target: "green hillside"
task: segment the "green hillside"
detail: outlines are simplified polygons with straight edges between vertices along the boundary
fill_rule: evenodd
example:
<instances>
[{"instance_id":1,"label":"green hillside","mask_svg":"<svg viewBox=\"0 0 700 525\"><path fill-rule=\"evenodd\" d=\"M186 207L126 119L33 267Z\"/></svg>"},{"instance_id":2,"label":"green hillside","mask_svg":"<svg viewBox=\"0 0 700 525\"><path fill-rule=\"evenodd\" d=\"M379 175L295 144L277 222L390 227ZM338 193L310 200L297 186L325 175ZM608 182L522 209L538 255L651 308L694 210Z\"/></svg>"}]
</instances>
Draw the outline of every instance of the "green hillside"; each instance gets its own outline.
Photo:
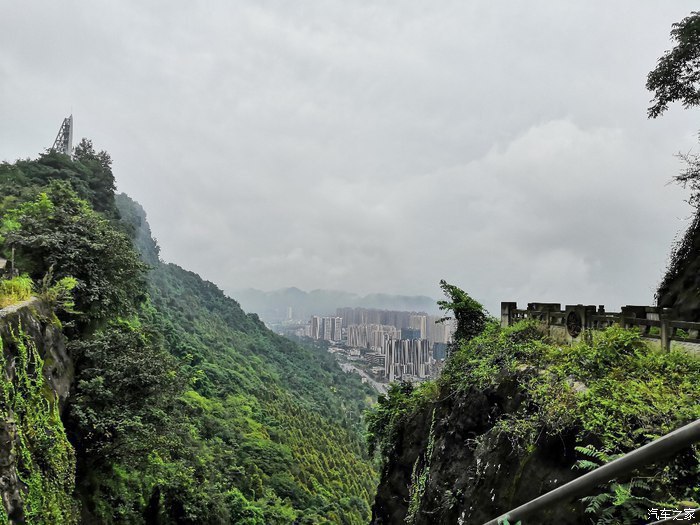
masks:
<instances>
[{"instance_id":1,"label":"green hillside","mask_svg":"<svg viewBox=\"0 0 700 525\"><path fill-rule=\"evenodd\" d=\"M83 141L74 159L55 153L0 166L0 248L6 257L14 246L18 268L34 280L36 287L68 277L75 277L75 309L55 304L76 368L75 381L62 419L77 457L75 498L80 502L80 515L74 519L86 523L262 523L366 523L378 476L362 445L362 412L373 400L372 391L352 375L343 374L331 356L321 350L294 343L269 332L255 314L247 314L215 285L175 265L161 263L142 208L125 195L115 196L110 157Z\"/></svg>"}]
</instances>

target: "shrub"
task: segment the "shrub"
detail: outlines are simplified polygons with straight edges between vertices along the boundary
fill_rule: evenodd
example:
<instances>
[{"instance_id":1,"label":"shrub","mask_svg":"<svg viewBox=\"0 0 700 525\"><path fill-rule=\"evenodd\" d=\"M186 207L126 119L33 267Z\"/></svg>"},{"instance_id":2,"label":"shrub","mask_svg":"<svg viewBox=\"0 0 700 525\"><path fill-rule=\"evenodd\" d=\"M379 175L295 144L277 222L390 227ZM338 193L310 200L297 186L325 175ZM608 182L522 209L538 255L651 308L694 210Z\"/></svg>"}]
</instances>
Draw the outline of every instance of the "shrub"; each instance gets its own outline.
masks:
<instances>
[{"instance_id":1,"label":"shrub","mask_svg":"<svg viewBox=\"0 0 700 525\"><path fill-rule=\"evenodd\" d=\"M5 308L5 307L31 298L33 291L33 282L28 276L24 275L22 276L18 276L8 280L0 280L0 308Z\"/></svg>"}]
</instances>

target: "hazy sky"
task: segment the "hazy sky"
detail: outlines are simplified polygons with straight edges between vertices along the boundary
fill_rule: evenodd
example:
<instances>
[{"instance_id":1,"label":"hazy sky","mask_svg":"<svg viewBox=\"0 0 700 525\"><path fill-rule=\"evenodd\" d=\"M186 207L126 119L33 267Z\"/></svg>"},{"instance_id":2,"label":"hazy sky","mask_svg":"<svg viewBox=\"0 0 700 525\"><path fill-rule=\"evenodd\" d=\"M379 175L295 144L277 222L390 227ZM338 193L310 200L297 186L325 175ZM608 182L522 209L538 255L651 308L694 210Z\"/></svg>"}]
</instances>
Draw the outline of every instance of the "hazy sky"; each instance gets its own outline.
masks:
<instances>
[{"instance_id":1,"label":"hazy sky","mask_svg":"<svg viewBox=\"0 0 700 525\"><path fill-rule=\"evenodd\" d=\"M62 1L0 2L0 161L34 156L52 143L62 119L73 111L77 137L87 136L113 156L118 188L144 204L164 258L197 272L229 291L247 287L269 289L290 286L438 296L441 277L462 287L496 311L501 300L607 304L611 309L623 304L650 304L673 240L690 213L683 190L667 184L680 165L674 154L695 147L700 112L675 106L662 118L648 122L645 76L669 43L669 27L698 6L692 1L388 1Z\"/></svg>"}]
</instances>

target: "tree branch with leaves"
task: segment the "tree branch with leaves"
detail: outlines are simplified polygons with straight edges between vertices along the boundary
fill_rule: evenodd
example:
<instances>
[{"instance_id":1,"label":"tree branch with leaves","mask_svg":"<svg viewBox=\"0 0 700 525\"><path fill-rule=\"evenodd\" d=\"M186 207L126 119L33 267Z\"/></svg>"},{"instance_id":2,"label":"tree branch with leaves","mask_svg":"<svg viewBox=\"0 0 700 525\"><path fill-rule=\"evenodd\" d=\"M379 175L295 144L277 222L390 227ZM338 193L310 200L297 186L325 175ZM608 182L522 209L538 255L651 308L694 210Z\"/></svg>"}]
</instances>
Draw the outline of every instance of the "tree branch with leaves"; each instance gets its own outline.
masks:
<instances>
[{"instance_id":1,"label":"tree branch with leaves","mask_svg":"<svg viewBox=\"0 0 700 525\"><path fill-rule=\"evenodd\" d=\"M467 341L480 334L484 329L488 319L488 315L482 304L471 297L464 291L456 286L449 284L444 280L440 280L440 286L445 295L448 300L441 300L437 302L440 310L448 312L452 312L453 317L446 316L437 321L444 322L454 318L457 323L456 329L454 335L454 340L457 342Z\"/></svg>"},{"instance_id":2,"label":"tree branch with leaves","mask_svg":"<svg viewBox=\"0 0 700 525\"><path fill-rule=\"evenodd\" d=\"M671 32L671 38L676 44L674 48L665 52L658 62L656 68L648 74L646 88L654 93L654 97L651 101L652 105L648 108L648 118L656 118L665 112L668 108L669 103L680 101L686 109L700 104L700 12L691 12L691 14L678 23L673 24Z\"/></svg>"}]
</instances>

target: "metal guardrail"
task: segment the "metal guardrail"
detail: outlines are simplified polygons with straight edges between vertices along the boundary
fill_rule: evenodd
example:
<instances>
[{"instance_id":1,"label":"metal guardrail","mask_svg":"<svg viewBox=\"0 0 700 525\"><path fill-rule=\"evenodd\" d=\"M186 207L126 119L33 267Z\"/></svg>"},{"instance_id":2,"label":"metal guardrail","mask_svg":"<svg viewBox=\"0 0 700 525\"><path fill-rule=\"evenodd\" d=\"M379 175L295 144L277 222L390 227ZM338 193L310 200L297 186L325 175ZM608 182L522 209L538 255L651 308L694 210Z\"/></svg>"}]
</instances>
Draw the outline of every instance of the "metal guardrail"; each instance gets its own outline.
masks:
<instances>
[{"instance_id":1,"label":"metal guardrail","mask_svg":"<svg viewBox=\"0 0 700 525\"><path fill-rule=\"evenodd\" d=\"M485 523L484 525L498 525L506 519L512 524L537 512L553 506L558 503L572 500L577 497L583 497L598 485L608 482L620 476L630 473L637 468L654 463L700 440L700 419L699 419L672 432L619 458L577 478L539 497L505 513L500 516Z\"/></svg>"}]
</instances>

